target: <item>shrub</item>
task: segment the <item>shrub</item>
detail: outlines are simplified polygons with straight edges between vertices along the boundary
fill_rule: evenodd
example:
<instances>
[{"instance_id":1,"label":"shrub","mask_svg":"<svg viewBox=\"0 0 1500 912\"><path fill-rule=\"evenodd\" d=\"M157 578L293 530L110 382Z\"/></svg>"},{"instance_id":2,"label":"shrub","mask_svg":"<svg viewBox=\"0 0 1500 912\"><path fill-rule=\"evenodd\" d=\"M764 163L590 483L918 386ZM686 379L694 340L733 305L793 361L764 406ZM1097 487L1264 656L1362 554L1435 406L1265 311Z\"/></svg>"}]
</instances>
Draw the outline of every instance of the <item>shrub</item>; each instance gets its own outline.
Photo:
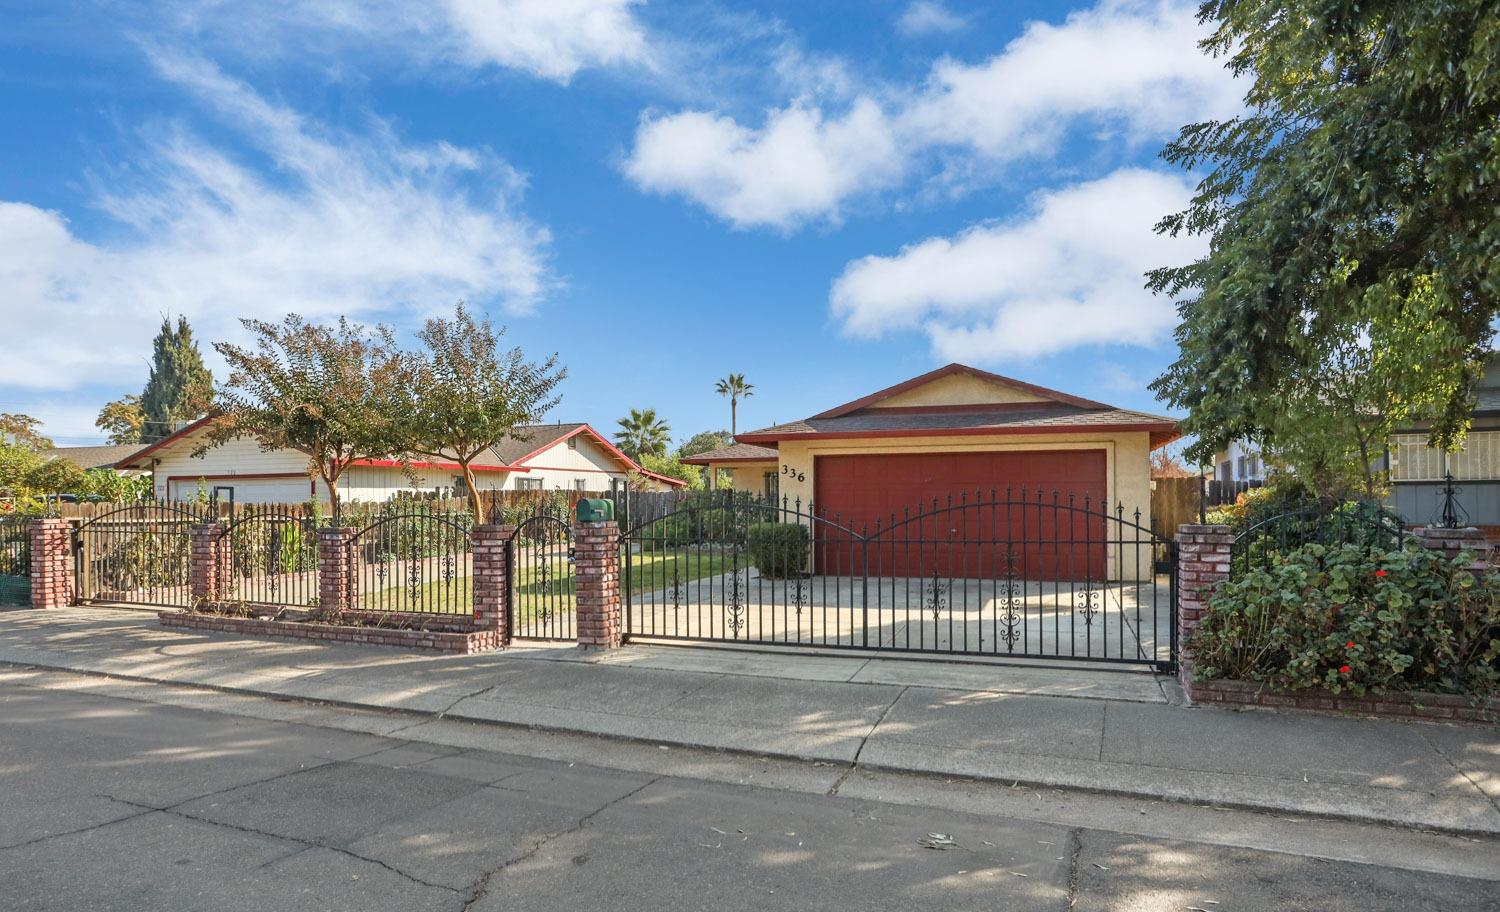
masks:
<instances>
[{"instance_id":1,"label":"shrub","mask_svg":"<svg viewBox=\"0 0 1500 912\"><path fill-rule=\"evenodd\" d=\"M754 565L764 578L790 578L802 575L806 571L809 546L808 527L798 523L762 523L751 524L747 531L747 541L749 554Z\"/></svg>"},{"instance_id":2,"label":"shrub","mask_svg":"<svg viewBox=\"0 0 1500 912\"><path fill-rule=\"evenodd\" d=\"M1500 652L1500 573L1470 571L1472 554L1450 559L1412 543L1400 551L1353 544L1329 545L1311 543L1272 556L1267 565L1250 567L1218 586L1190 643L1200 677L1257 681L1285 691L1322 686L1333 692L1429 691L1486 695L1500 691L1500 672L1494 663Z\"/></svg>"},{"instance_id":3,"label":"shrub","mask_svg":"<svg viewBox=\"0 0 1500 912\"><path fill-rule=\"evenodd\" d=\"M695 539L693 522L690 516L685 514L675 514L644 526L634 537L640 543L642 552L651 552L684 546L692 543Z\"/></svg>"}]
</instances>

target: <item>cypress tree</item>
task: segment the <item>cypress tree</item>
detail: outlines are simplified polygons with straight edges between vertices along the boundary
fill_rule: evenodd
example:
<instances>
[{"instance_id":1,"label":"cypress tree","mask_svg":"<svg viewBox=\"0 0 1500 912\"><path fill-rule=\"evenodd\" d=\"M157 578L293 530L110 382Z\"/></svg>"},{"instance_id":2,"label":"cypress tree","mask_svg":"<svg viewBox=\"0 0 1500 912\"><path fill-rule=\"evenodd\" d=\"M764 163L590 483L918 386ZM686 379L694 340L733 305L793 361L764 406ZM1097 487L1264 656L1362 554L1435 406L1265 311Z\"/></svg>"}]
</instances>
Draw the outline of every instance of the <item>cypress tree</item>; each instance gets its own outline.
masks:
<instances>
[{"instance_id":1,"label":"cypress tree","mask_svg":"<svg viewBox=\"0 0 1500 912\"><path fill-rule=\"evenodd\" d=\"M212 400L212 376L203 361L186 319L179 316L175 330L165 317L153 344L152 366L140 403L145 419L141 441L147 443L162 439L172 433L177 422L194 420L206 413Z\"/></svg>"}]
</instances>

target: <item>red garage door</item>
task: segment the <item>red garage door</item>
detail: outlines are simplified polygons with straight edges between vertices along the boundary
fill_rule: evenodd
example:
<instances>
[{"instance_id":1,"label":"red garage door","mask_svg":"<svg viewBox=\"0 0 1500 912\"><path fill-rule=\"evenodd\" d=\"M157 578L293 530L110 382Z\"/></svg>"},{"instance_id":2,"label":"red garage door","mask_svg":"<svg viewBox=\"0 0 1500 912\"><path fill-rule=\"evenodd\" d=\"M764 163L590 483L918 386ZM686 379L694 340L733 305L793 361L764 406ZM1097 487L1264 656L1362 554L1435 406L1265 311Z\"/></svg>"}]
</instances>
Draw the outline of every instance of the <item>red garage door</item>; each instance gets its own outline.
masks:
<instances>
[{"instance_id":1,"label":"red garage door","mask_svg":"<svg viewBox=\"0 0 1500 912\"><path fill-rule=\"evenodd\" d=\"M815 465L815 498L817 513L840 526L872 536L868 550L869 574L874 576L1080 580L1100 578L1105 572L1106 453L1102 450L902 454L817 457ZM838 543L833 535L819 534L818 559L820 573L847 573L855 569L853 546Z\"/></svg>"}]
</instances>

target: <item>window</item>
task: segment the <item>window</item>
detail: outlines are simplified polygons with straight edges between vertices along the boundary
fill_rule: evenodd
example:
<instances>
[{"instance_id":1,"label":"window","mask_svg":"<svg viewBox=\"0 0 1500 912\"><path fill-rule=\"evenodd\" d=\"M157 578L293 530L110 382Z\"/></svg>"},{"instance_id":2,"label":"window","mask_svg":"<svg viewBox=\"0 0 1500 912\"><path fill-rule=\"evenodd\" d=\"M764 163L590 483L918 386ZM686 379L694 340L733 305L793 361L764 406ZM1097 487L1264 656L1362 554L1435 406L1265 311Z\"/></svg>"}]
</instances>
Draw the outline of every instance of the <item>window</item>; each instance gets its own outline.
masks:
<instances>
[{"instance_id":1,"label":"window","mask_svg":"<svg viewBox=\"0 0 1500 912\"><path fill-rule=\"evenodd\" d=\"M1456 480L1490 480L1500 478L1500 431L1478 431L1469 434L1462 449L1454 455L1428 446L1426 434L1412 434L1394 435L1390 448L1390 475L1392 481L1441 481L1445 473L1451 472Z\"/></svg>"},{"instance_id":2,"label":"window","mask_svg":"<svg viewBox=\"0 0 1500 912\"><path fill-rule=\"evenodd\" d=\"M574 489L580 492L584 492L588 490L587 485L587 480L582 478L574 479Z\"/></svg>"},{"instance_id":3,"label":"window","mask_svg":"<svg viewBox=\"0 0 1500 912\"><path fill-rule=\"evenodd\" d=\"M568 448L574 450L578 449L578 439L576 435L568 438L567 443Z\"/></svg>"},{"instance_id":4,"label":"window","mask_svg":"<svg viewBox=\"0 0 1500 912\"><path fill-rule=\"evenodd\" d=\"M543 490L543 480L539 478L518 478L516 485L517 490L526 491L539 491Z\"/></svg>"},{"instance_id":5,"label":"window","mask_svg":"<svg viewBox=\"0 0 1500 912\"><path fill-rule=\"evenodd\" d=\"M1243 456L1239 456L1237 462L1237 469L1236 478L1242 480L1247 478L1247 459Z\"/></svg>"},{"instance_id":6,"label":"window","mask_svg":"<svg viewBox=\"0 0 1500 912\"><path fill-rule=\"evenodd\" d=\"M454 498L466 498L468 494L467 486L462 475L457 475L452 477L452 489Z\"/></svg>"},{"instance_id":7,"label":"window","mask_svg":"<svg viewBox=\"0 0 1500 912\"><path fill-rule=\"evenodd\" d=\"M773 501L777 499L779 491L779 473L772 471L764 473L763 484L764 495L767 500Z\"/></svg>"}]
</instances>

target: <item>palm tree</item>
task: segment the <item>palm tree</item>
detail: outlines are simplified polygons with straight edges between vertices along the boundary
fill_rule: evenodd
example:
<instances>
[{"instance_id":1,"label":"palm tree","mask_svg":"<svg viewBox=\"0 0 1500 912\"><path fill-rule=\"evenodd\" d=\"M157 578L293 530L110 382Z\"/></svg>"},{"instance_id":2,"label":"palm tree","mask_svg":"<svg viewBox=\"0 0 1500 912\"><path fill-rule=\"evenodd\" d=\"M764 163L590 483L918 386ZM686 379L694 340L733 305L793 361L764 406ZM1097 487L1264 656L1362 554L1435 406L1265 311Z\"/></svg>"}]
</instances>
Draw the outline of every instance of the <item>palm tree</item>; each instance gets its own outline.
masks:
<instances>
[{"instance_id":1,"label":"palm tree","mask_svg":"<svg viewBox=\"0 0 1500 912\"><path fill-rule=\"evenodd\" d=\"M737 404L739 399L752 396L754 387L745 381L744 373L731 373L726 377L717 381L716 386L716 392L722 395L730 397L731 403L731 437L737 432Z\"/></svg>"},{"instance_id":2,"label":"palm tree","mask_svg":"<svg viewBox=\"0 0 1500 912\"><path fill-rule=\"evenodd\" d=\"M616 442L624 452L632 458L638 460L644 455L664 456L670 442L670 427L666 421L658 417L654 409L631 409L629 416L618 420L620 430L613 436Z\"/></svg>"}]
</instances>

